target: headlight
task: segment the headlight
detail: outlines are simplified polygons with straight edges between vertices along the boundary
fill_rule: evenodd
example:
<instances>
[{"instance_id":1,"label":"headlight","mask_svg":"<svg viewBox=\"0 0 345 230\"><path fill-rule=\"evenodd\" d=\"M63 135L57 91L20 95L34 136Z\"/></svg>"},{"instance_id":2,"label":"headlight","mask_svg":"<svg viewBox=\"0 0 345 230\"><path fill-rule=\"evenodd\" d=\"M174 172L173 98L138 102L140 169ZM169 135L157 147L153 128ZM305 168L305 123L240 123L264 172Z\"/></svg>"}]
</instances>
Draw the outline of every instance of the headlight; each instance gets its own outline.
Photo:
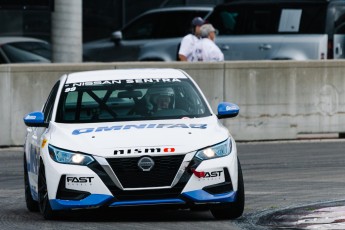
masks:
<instances>
[{"instance_id":1,"label":"headlight","mask_svg":"<svg viewBox=\"0 0 345 230\"><path fill-rule=\"evenodd\" d=\"M94 158L88 155L79 153L72 152L65 150L57 148L51 145L48 146L50 156L53 160L59 163L67 164L84 165L86 166L94 161Z\"/></svg>"},{"instance_id":2,"label":"headlight","mask_svg":"<svg viewBox=\"0 0 345 230\"><path fill-rule=\"evenodd\" d=\"M196 157L202 160L204 160L216 158L226 156L230 154L232 147L230 138L226 140L226 141L216 145L200 150L196 153Z\"/></svg>"}]
</instances>

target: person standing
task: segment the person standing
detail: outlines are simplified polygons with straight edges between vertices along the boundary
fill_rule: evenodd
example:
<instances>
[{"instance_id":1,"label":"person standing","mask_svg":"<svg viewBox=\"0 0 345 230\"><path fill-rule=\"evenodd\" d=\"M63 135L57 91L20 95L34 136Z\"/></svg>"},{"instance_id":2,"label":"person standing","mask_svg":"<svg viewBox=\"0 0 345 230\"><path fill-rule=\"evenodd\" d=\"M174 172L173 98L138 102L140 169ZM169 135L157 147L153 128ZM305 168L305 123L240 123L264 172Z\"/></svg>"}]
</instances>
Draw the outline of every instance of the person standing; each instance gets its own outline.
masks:
<instances>
[{"instance_id":1,"label":"person standing","mask_svg":"<svg viewBox=\"0 0 345 230\"><path fill-rule=\"evenodd\" d=\"M192 59L193 62L211 62L224 61L224 55L217 45L215 44L216 34L216 29L210 24L205 24L200 27L201 38L196 44L193 52Z\"/></svg>"},{"instance_id":2,"label":"person standing","mask_svg":"<svg viewBox=\"0 0 345 230\"><path fill-rule=\"evenodd\" d=\"M178 52L178 57L180 61L192 61L192 56L194 48L194 46L197 42L199 40L200 34L200 27L206 22L200 17L195 17L192 21L191 23L192 27L192 33L189 34L183 37L180 44Z\"/></svg>"}]
</instances>

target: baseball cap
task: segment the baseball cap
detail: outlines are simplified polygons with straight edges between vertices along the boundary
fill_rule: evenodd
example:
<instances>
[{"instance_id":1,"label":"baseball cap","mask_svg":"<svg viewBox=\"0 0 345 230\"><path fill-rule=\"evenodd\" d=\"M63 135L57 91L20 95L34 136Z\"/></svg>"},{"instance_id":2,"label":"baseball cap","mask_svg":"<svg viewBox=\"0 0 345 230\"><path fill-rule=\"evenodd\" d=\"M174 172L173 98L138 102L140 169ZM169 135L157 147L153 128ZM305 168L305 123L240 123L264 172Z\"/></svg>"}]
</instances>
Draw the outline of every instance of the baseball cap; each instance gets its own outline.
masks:
<instances>
[{"instance_id":1,"label":"baseball cap","mask_svg":"<svg viewBox=\"0 0 345 230\"><path fill-rule=\"evenodd\" d=\"M215 32L217 35L218 31L211 25L213 24L203 24L200 28L201 37L208 37L209 33L211 32Z\"/></svg>"},{"instance_id":2,"label":"baseball cap","mask_svg":"<svg viewBox=\"0 0 345 230\"><path fill-rule=\"evenodd\" d=\"M206 22L200 17L195 17L192 21L192 25L195 26L200 26L204 24Z\"/></svg>"}]
</instances>

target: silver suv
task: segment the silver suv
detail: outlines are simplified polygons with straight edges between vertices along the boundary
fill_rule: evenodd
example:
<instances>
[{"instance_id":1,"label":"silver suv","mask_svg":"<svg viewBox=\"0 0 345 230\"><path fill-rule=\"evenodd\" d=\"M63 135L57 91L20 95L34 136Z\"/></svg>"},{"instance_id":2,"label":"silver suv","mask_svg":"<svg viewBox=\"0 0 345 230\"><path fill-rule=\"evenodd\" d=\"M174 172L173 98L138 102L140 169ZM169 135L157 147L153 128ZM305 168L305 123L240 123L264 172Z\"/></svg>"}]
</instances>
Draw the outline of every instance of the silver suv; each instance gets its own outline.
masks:
<instances>
[{"instance_id":1,"label":"silver suv","mask_svg":"<svg viewBox=\"0 0 345 230\"><path fill-rule=\"evenodd\" d=\"M205 17L212 11L212 7L167 7L148 11L134 19L122 29L113 33L111 38L85 43L83 47L83 51L84 61L101 61L105 62L112 61L169 61L176 60L177 54L177 47L183 36L189 33L192 19L197 16L201 17Z\"/></svg>"},{"instance_id":2,"label":"silver suv","mask_svg":"<svg viewBox=\"0 0 345 230\"><path fill-rule=\"evenodd\" d=\"M336 59L345 58L345 0L233 0L228 3L216 6L211 14L207 18L219 31L216 42L223 52L226 60L285 60Z\"/></svg>"}]
</instances>

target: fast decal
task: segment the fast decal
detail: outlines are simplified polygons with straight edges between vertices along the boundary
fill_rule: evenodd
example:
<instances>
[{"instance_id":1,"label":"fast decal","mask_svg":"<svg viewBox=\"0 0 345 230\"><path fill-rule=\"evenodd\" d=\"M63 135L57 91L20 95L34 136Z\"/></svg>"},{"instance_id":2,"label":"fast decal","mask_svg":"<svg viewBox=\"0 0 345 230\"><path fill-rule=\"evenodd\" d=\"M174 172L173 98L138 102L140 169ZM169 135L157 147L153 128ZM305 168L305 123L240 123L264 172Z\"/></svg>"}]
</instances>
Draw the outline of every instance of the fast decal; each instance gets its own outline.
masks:
<instances>
[{"instance_id":1,"label":"fast decal","mask_svg":"<svg viewBox=\"0 0 345 230\"><path fill-rule=\"evenodd\" d=\"M207 128L207 124L140 124L138 125L125 125L107 126L103 126L95 128L88 128L76 129L72 131L72 135L78 135L87 133L98 132L102 132L118 130L140 129L161 128L178 128L189 129L187 128L196 129L205 129Z\"/></svg>"},{"instance_id":2,"label":"fast decal","mask_svg":"<svg viewBox=\"0 0 345 230\"><path fill-rule=\"evenodd\" d=\"M218 171L204 172L206 171L197 171L194 169L192 169L193 174L197 177L200 178L210 178L219 177L221 176L223 172L222 170Z\"/></svg>"},{"instance_id":3,"label":"fast decal","mask_svg":"<svg viewBox=\"0 0 345 230\"><path fill-rule=\"evenodd\" d=\"M94 178L95 177L66 177L66 182L69 183L91 183Z\"/></svg>"},{"instance_id":4,"label":"fast decal","mask_svg":"<svg viewBox=\"0 0 345 230\"><path fill-rule=\"evenodd\" d=\"M110 85L129 84L135 84L152 83L163 82L161 83L181 82L181 80L176 78L153 78L151 79L135 79L115 80L108 80L94 81L80 82L68 84L65 84L65 92L75 91L76 89L76 87L84 86L103 85Z\"/></svg>"}]
</instances>

